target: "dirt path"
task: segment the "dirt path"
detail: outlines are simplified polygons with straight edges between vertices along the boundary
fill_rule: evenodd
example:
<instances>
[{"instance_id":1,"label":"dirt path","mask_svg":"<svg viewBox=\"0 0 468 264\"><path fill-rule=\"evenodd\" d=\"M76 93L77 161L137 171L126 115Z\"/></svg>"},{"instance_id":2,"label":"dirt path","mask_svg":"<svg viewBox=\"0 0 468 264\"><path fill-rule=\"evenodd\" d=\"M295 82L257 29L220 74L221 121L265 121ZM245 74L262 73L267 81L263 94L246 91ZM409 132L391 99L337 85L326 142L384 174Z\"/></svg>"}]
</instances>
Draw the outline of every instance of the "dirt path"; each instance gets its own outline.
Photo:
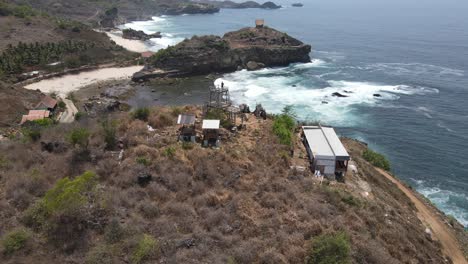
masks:
<instances>
[{"instance_id":1,"label":"dirt path","mask_svg":"<svg viewBox=\"0 0 468 264\"><path fill-rule=\"evenodd\" d=\"M68 99L62 98L63 101L66 105L66 109L63 113L60 119L60 122L63 123L72 123L75 119L75 115L78 111L76 107L72 101Z\"/></svg>"},{"instance_id":2,"label":"dirt path","mask_svg":"<svg viewBox=\"0 0 468 264\"><path fill-rule=\"evenodd\" d=\"M434 237L441 243L443 252L451 258L454 264L464 264L468 263L459 247L459 244L454 234L438 216L426 205L417 197L416 197L412 191L401 183L388 173L382 170L377 168L378 171L388 179L397 185L409 198L415 205L418 211L418 217L424 224L430 228Z\"/></svg>"}]
</instances>

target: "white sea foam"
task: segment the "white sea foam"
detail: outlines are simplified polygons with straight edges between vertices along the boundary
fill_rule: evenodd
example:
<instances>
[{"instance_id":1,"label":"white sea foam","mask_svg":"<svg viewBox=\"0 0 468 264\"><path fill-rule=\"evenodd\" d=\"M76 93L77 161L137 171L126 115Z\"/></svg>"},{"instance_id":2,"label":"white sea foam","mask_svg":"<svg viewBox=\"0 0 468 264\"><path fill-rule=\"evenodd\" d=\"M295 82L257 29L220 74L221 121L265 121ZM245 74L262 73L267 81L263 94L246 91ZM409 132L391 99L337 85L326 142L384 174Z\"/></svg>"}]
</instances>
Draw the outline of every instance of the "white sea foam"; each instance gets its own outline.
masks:
<instances>
[{"instance_id":1,"label":"white sea foam","mask_svg":"<svg viewBox=\"0 0 468 264\"><path fill-rule=\"evenodd\" d=\"M325 62L319 61L301 65L296 65L286 68L265 69L252 72L244 70L223 76L215 81L216 86L223 82L230 88L232 99L238 103L246 103L250 104L261 103L265 105L269 111L278 113L284 106L292 104L296 106L300 118L304 119L319 120L328 124L347 126L355 126L364 121L353 114L355 106L361 105L370 106L375 106L387 101L398 100L401 95L421 95L439 92L435 89L402 85L386 85L377 83L336 80L327 81L328 86L322 87L305 84L303 77L289 74L296 67L322 67ZM336 92L348 97L345 98L331 96ZM380 97L374 95L379 93Z\"/></svg>"},{"instance_id":2,"label":"white sea foam","mask_svg":"<svg viewBox=\"0 0 468 264\"><path fill-rule=\"evenodd\" d=\"M421 184L418 184L417 191L421 193L428 198L447 214L453 215L460 223L466 227L468 227L468 212L459 205L468 204L468 198L465 194L461 193L457 193L447 190L442 189L438 187L427 187Z\"/></svg>"},{"instance_id":3,"label":"white sea foam","mask_svg":"<svg viewBox=\"0 0 468 264\"><path fill-rule=\"evenodd\" d=\"M446 75L451 76L464 76L464 71L462 70L445 67L434 65L419 63L377 63L366 66L368 70L382 71L388 74L395 75L421 75L428 74L442 76Z\"/></svg>"},{"instance_id":4,"label":"white sea foam","mask_svg":"<svg viewBox=\"0 0 468 264\"><path fill-rule=\"evenodd\" d=\"M452 132L450 133L456 132L447 126L442 122L438 122L437 125L439 127L446 130L448 132Z\"/></svg>"}]
</instances>

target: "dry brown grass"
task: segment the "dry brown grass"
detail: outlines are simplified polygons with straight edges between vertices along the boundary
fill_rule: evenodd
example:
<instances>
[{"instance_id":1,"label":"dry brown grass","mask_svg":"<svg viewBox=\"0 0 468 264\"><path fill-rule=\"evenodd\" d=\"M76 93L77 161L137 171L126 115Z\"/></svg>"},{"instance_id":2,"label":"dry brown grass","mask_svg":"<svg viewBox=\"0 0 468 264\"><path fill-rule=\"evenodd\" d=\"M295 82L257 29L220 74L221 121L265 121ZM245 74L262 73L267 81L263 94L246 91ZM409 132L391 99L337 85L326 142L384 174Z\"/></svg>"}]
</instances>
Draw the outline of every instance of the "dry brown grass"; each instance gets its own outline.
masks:
<instances>
[{"instance_id":1,"label":"dry brown grass","mask_svg":"<svg viewBox=\"0 0 468 264\"><path fill-rule=\"evenodd\" d=\"M266 132L261 135L242 136L243 140L250 139L247 145L235 138L223 141L221 149L206 149L196 146L192 149L183 149L175 140L176 126L164 126L153 132L148 132L145 121L132 120L123 114L119 119L118 133L126 143L123 160L119 163L117 155L104 150L104 143L99 135L92 136L91 153L96 155L96 162L88 161L80 165L80 169L94 170L99 175L99 185L104 194L102 201L108 208L102 216L107 224L115 220L124 231L121 236L112 243L106 241L107 226L102 230L88 230L86 237L78 237L83 244L67 254L61 253L50 244L34 243L35 251L28 253L27 257L51 262L73 259L80 263L86 256L108 258L109 248L117 249L111 261L118 263L125 262L132 253L141 234L149 234L160 241L160 254L152 262L179 263L302 263L306 257L310 240L322 234L343 230L350 236L352 260L357 263L444 263L439 245L426 239L423 227L405 196L394 186L386 181L359 159L359 145L353 146L357 151L350 151L358 164L361 176L372 186L373 199L362 198L347 186L338 182L335 186L320 185L308 176L291 177L291 173L280 153L287 150L269 132L270 121L259 123L259 130ZM12 163L0 180L0 186L6 186L6 195L0 198L0 235L16 227L20 209L24 210L59 178L78 175L68 173L74 165L70 163L71 148L61 154L41 152L37 144L17 142L0 146L0 150ZM141 173L152 174L153 181L144 188L137 185L137 176ZM174 147L175 155L169 158L162 153L169 146ZM42 176L33 181L28 176L33 168ZM146 157L150 162L148 166L136 162L137 157ZM11 263L22 258L18 256L0 257ZM90 121L86 125L93 131L96 124ZM176 117L169 109L164 114ZM19 154L25 159L14 159ZM158 123L161 113L156 113ZM252 133L248 130L240 133Z\"/></svg>"}]
</instances>

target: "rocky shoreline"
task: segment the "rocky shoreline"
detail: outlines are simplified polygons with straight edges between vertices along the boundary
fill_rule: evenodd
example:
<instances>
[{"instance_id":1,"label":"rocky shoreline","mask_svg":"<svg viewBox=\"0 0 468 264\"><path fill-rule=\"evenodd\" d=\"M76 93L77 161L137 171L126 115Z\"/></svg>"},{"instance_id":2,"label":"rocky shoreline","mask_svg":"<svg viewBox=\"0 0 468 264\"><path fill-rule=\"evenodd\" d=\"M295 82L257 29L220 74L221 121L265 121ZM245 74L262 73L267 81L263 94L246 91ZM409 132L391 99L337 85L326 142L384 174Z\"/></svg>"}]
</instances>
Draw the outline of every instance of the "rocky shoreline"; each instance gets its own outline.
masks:
<instances>
[{"instance_id":1,"label":"rocky shoreline","mask_svg":"<svg viewBox=\"0 0 468 264\"><path fill-rule=\"evenodd\" d=\"M209 4L219 8L232 9L243 9L250 8L271 9L278 9L282 7L281 5L278 5L273 2L269 1L262 4L259 3L254 1L249 1L238 3L239 2L227 1L214 1L210 0L208 1L203 1L203 3Z\"/></svg>"},{"instance_id":2,"label":"rocky shoreline","mask_svg":"<svg viewBox=\"0 0 468 264\"><path fill-rule=\"evenodd\" d=\"M153 56L146 65L144 69L133 76L133 81L144 81L152 78L167 77L192 76L214 73L225 73L243 69L256 70L266 67L285 66L290 64L299 62L306 63L311 61L310 56L311 46L304 43L284 33L268 27L258 27L254 28L244 28L237 31L226 33L223 37L215 36L196 36L186 40L174 46L160 51Z\"/></svg>"},{"instance_id":3,"label":"rocky shoreline","mask_svg":"<svg viewBox=\"0 0 468 264\"><path fill-rule=\"evenodd\" d=\"M162 37L161 32L157 32L153 34L147 34L143 31L141 30L127 29L123 29L122 32L122 36L124 39L137 40L142 40L144 41L149 40L153 38L160 38Z\"/></svg>"}]
</instances>

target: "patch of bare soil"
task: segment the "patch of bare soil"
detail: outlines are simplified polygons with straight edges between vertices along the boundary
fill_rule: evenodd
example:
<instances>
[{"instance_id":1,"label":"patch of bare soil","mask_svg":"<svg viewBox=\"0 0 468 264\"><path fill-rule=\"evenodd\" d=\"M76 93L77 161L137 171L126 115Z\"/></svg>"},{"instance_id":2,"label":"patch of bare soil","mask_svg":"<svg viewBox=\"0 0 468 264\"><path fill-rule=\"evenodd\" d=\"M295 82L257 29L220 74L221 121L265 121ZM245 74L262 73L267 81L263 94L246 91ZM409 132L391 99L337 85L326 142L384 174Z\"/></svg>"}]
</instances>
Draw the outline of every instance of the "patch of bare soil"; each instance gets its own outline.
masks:
<instances>
[{"instance_id":1,"label":"patch of bare soil","mask_svg":"<svg viewBox=\"0 0 468 264\"><path fill-rule=\"evenodd\" d=\"M451 257L452 261L456 264L461 264L468 263L463 254L456 237L453 233L434 211L423 203L419 198L414 195L413 191L404 185L387 172L379 168L376 169L389 180L398 186L408 197L415 205L417 209L418 213L417 212L418 217L426 226L430 227L431 231L434 236L442 245L443 251L446 255Z\"/></svg>"}]
</instances>

